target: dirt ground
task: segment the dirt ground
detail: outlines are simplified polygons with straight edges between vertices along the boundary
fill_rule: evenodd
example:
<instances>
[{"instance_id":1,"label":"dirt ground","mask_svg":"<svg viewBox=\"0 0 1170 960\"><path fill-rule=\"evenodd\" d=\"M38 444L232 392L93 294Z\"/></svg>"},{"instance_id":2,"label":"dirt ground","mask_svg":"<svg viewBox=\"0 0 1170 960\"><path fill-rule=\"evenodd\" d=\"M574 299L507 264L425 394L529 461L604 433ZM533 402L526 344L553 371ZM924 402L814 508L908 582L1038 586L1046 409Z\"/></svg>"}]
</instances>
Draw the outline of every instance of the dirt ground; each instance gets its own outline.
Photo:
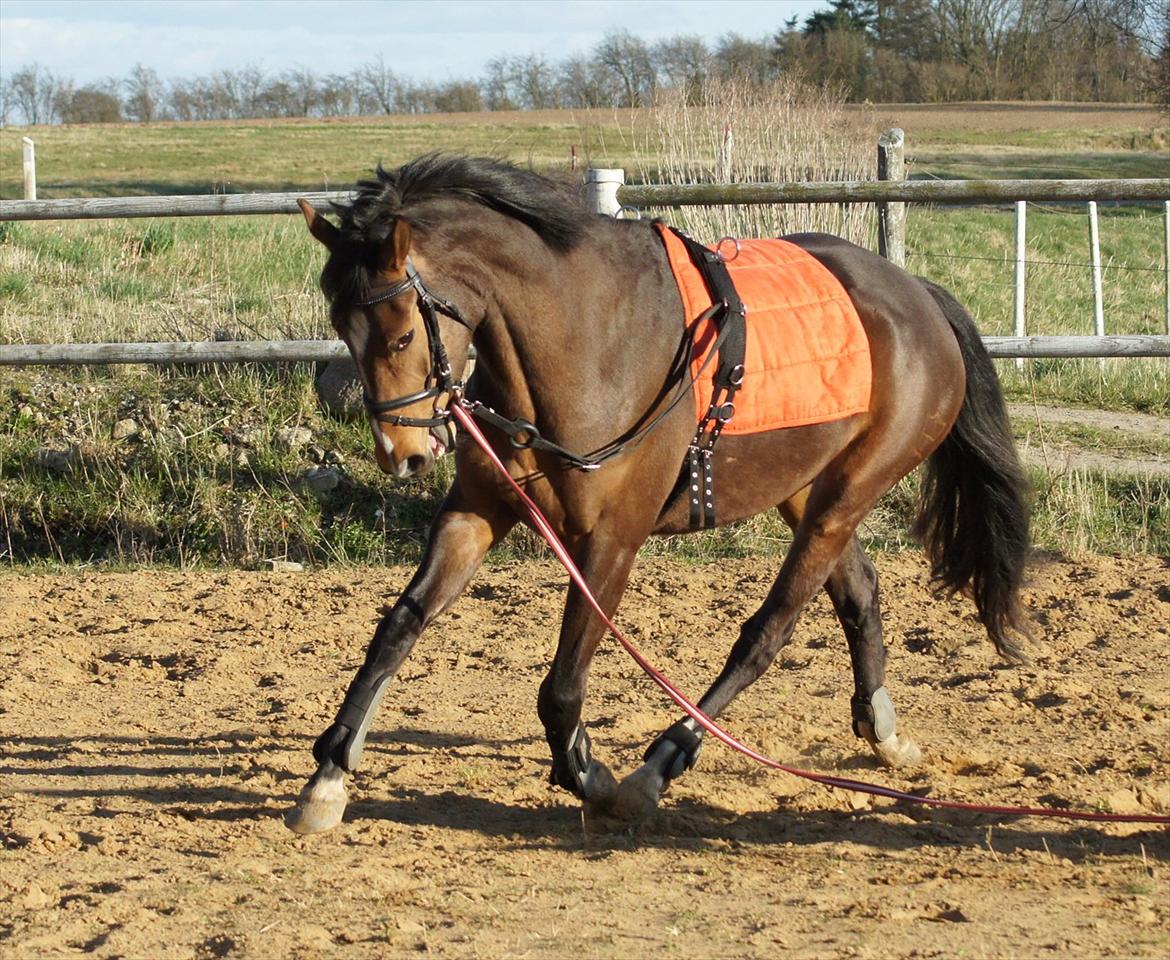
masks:
<instances>
[{"instance_id":1,"label":"dirt ground","mask_svg":"<svg viewBox=\"0 0 1170 960\"><path fill-rule=\"evenodd\" d=\"M279 819L311 770L310 742L329 720L372 630L378 606L406 581L406 569L274 573L220 572L4 576L0 589L0 956L296 957L451 956L784 956L921 957L1166 956L1170 948L1170 831L1160 827L1017 819L897 807L763 770L714 743L667 797L659 814L635 829L605 833L547 781L547 752L533 706L564 596L564 575L549 562L488 567L457 606L425 634L385 703L343 825L327 836L295 838ZM1042 641L1029 667L1001 666L963 602L930 599L919 555L880 556L893 694L904 730L924 747L924 764L911 775L877 769L849 732L850 670L828 603L818 600L770 672L725 715L730 730L778 760L958 799L1145 812L1170 811L1170 564L1160 558L1037 558L1027 596ZM776 562L756 559L706 567L643 561L618 618L647 655L693 695L715 674L740 622L764 596ZM595 664L586 715L598 754L623 775L635 767L648 740L676 715L614 642L605 641Z\"/></svg>"}]
</instances>

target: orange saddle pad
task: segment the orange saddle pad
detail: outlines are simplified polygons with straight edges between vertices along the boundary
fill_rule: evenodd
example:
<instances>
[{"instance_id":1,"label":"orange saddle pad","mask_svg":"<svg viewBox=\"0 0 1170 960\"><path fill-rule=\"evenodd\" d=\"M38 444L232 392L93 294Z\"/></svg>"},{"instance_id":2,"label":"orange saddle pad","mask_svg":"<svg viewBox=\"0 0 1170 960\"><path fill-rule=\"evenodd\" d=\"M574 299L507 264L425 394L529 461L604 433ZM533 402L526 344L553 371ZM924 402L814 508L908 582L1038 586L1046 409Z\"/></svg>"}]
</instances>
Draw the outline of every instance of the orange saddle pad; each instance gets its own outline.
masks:
<instances>
[{"instance_id":1,"label":"orange saddle pad","mask_svg":"<svg viewBox=\"0 0 1170 960\"><path fill-rule=\"evenodd\" d=\"M741 240L739 253L725 263L746 310L745 378L735 397L735 415L723 431L730 434L748 434L839 419L869 410L871 383L871 366L868 342L856 310L842 285L820 262L799 247L784 240ZM691 373L697 375L717 334L714 320L693 323L713 302L698 268L693 263L683 242L662 224L657 224L683 301L685 325L693 329L694 345ZM695 385L696 422L700 422L709 408L715 362L711 362Z\"/></svg>"}]
</instances>

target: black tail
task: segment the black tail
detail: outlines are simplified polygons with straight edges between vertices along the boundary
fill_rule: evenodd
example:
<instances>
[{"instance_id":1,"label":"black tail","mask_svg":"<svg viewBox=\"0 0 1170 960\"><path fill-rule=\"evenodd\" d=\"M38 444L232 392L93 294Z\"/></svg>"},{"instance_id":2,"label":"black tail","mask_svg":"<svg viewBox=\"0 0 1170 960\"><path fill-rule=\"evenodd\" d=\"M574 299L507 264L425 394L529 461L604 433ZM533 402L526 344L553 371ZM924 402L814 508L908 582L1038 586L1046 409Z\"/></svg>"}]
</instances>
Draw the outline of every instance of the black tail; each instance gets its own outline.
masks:
<instances>
[{"instance_id":1,"label":"black tail","mask_svg":"<svg viewBox=\"0 0 1170 960\"><path fill-rule=\"evenodd\" d=\"M922 281L943 311L960 345L967 373L965 400L950 434L929 458L922 483L920 513L912 532L922 541L932 564L932 577L945 591L969 593L973 598L980 618L1000 654L1015 660L1025 659L1013 634L1030 635L1018 599L1029 549L1029 487L1015 447L1005 403L995 370L970 314L950 293L929 281Z\"/></svg>"}]
</instances>

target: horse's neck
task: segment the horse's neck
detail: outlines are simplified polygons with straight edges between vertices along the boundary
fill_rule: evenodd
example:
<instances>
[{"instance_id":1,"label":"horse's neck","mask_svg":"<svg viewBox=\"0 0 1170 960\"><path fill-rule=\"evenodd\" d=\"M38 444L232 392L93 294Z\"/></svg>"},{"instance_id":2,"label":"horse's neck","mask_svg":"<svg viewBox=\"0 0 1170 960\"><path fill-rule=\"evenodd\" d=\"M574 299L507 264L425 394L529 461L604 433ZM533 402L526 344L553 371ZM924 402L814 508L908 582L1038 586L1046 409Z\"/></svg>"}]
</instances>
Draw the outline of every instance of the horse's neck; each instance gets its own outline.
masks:
<instances>
[{"instance_id":1,"label":"horse's neck","mask_svg":"<svg viewBox=\"0 0 1170 960\"><path fill-rule=\"evenodd\" d=\"M635 421L660 393L674 363L683 331L676 289L659 242L652 231L602 223L572 251L564 255L541 249L517 258L514 251L498 248L483 252L485 264L493 277L491 302L475 339L482 373L477 382L485 401L509 411L510 415L537 418L551 429L579 429L584 409L591 411L581 442L590 443L595 433L608 434Z\"/></svg>"}]
</instances>

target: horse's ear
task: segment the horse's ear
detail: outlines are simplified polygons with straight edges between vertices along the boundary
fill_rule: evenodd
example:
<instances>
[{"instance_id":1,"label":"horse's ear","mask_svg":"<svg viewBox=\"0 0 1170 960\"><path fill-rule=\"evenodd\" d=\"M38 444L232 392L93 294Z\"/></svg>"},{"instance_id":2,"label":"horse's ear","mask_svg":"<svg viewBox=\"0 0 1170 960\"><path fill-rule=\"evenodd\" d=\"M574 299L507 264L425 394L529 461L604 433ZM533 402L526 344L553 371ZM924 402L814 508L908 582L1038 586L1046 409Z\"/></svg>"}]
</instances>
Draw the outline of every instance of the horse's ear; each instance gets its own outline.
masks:
<instances>
[{"instance_id":1,"label":"horse's ear","mask_svg":"<svg viewBox=\"0 0 1170 960\"><path fill-rule=\"evenodd\" d=\"M297 202L306 220L310 234L328 249L332 250L336 243L339 236L339 230L333 224L317 213L311 204L306 199L300 198Z\"/></svg>"},{"instance_id":2,"label":"horse's ear","mask_svg":"<svg viewBox=\"0 0 1170 960\"><path fill-rule=\"evenodd\" d=\"M384 270L398 272L404 270L410 251L412 232L409 224L403 217L397 217L393 229L382 242L381 248L380 267Z\"/></svg>"}]
</instances>

